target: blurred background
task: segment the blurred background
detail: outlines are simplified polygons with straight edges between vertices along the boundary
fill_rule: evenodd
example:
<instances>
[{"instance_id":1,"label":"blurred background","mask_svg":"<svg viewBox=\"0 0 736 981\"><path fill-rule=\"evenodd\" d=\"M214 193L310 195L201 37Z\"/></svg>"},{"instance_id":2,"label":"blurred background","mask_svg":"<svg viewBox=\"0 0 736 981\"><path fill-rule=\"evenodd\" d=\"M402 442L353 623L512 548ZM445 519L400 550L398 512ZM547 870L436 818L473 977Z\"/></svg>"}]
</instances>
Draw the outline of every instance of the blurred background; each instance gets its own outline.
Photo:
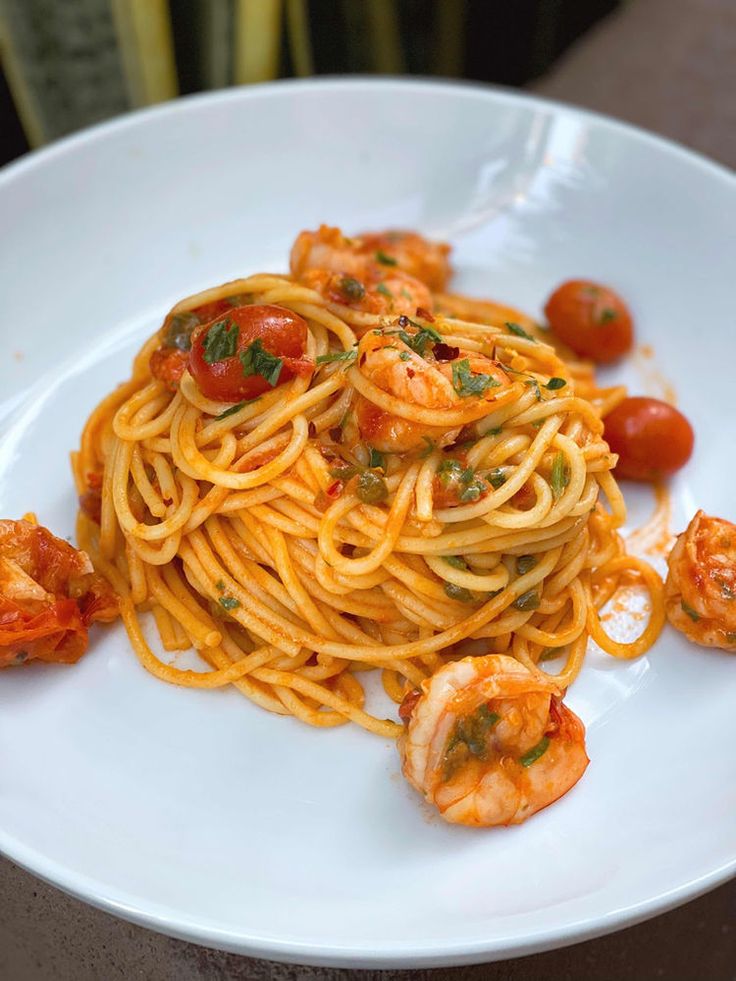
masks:
<instances>
[{"instance_id":1,"label":"blurred background","mask_svg":"<svg viewBox=\"0 0 736 981\"><path fill-rule=\"evenodd\" d=\"M349 73L435 76L470 79L523 88L612 114L674 138L729 165L736 165L736 0L0 0L0 164L81 128L129 110L195 92L286 77Z\"/></svg>"}]
</instances>

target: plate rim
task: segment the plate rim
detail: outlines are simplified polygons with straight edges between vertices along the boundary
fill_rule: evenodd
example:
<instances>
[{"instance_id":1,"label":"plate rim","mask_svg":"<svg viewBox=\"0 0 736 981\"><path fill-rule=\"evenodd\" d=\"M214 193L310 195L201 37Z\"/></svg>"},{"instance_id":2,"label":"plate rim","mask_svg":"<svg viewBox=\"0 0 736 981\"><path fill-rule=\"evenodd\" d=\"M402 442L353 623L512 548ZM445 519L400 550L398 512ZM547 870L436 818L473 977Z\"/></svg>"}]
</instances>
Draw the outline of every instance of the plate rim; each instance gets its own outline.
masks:
<instances>
[{"instance_id":1,"label":"plate rim","mask_svg":"<svg viewBox=\"0 0 736 981\"><path fill-rule=\"evenodd\" d=\"M354 968L440 967L487 962L563 947L601 936L643 921L697 897L736 876L736 853L733 858L649 899L612 910L607 916L584 917L521 937L491 940L423 942L421 947L402 946L392 942L379 950L348 944L307 943L202 924L190 917L165 911L119 891L87 875L80 875L0 828L0 853L26 871L81 901L133 923L179 939L235 953L291 963ZM736 171L679 143L613 117L561 101L500 86L470 81L416 77L355 75L291 79L193 94L128 113L86 128L36 150L0 168L0 193L7 193L13 182L69 153L162 116L189 112L193 105L269 99L289 91L359 91L400 89L406 92L442 91L459 95L469 95L500 104L572 115L679 159L731 189L736 189ZM22 405L36 380L13 395Z\"/></svg>"}]
</instances>

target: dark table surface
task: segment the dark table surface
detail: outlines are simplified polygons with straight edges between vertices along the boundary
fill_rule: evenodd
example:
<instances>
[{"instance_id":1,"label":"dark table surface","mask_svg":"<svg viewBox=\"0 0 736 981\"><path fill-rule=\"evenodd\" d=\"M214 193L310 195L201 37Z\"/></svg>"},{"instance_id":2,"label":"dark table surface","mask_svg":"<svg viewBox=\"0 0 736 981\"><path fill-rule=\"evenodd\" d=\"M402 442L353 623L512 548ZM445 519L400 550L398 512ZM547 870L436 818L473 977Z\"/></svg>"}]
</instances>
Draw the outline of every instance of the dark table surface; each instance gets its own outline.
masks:
<instances>
[{"instance_id":1,"label":"dark table surface","mask_svg":"<svg viewBox=\"0 0 736 981\"><path fill-rule=\"evenodd\" d=\"M467 981L622 981L646 979L736 981L736 880L670 913L613 935L556 951L489 965L440 970L356 972L271 963L213 951L161 936L118 920L65 895L0 858L0 981L206 981L342 979L453 979ZM579 42L552 74L532 87L536 92L614 115L680 141L728 165L736 166L736 0L632 0L617 14Z\"/></svg>"}]
</instances>

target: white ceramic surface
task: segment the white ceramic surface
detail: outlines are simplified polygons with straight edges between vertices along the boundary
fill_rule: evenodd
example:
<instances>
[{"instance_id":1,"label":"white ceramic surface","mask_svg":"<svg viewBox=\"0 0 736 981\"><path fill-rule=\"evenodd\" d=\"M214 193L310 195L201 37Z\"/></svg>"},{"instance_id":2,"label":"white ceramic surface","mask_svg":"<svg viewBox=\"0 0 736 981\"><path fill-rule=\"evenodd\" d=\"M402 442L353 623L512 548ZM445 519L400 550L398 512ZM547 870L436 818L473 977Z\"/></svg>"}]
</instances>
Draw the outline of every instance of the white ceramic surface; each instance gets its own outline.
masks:
<instances>
[{"instance_id":1,"label":"white ceramic surface","mask_svg":"<svg viewBox=\"0 0 736 981\"><path fill-rule=\"evenodd\" d=\"M120 916L205 944L279 959L354 966L433 965L488 960L568 943L632 923L706 890L730 875L736 864L736 664L731 656L690 647L668 628L650 656L628 664L592 654L568 701L588 725L590 771L565 799L519 828L487 832L448 827L429 816L399 775L394 747L356 729L321 732L264 713L233 691L199 692L166 686L142 671L120 627L95 633L91 652L77 667L35 666L0 676L0 850L40 876ZM73 535L75 502L67 458L89 410L128 370L132 352L177 298L240 274L283 267L295 232L327 220L353 230L404 225L453 240L459 287L539 311L549 289L572 274L601 279L617 287L636 310L639 340L655 346L657 370L673 381L698 436L695 458L673 484L675 528L699 506L735 519L733 446L734 179L717 166L653 137L587 113L505 92L445 84L329 80L237 90L179 101L102 126L26 158L0 175L0 293L2 304L0 375L0 515L14 517L31 508L59 535ZM650 363L639 357L622 369L634 388L658 392ZM642 490L630 499L643 515L651 500Z\"/></svg>"}]
</instances>

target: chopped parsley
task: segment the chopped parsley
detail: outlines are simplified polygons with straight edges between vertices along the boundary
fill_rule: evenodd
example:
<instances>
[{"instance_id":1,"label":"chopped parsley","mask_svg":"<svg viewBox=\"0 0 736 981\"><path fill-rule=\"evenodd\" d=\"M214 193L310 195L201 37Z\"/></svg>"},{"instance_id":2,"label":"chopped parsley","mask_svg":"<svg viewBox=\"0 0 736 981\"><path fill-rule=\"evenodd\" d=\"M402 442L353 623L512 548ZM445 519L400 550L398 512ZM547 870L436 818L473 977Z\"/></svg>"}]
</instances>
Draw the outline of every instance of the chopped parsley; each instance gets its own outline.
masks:
<instances>
[{"instance_id":1,"label":"chopped parsley","mask_svg":"<svg viewBox=\"0 0 736 981\"><path fill-rule=\"evenodd\" d=\"M462 557L456 556L445 556L443 558L446 563L454 568L464 571L468 571L468 566L466 562Z\"/></svg>"},{"instance_id":2,"label":"chopped parsley","mask_svg":"<svg viewBox=\"0 0 736 981\"><path fill-rule=\"evenodd\" d=\"M393 294L389 288L384 284L386 283L381 282L376 286L377 291L388 298L393 299Z\"/></svg>"},{"instance_id":3,"label":"chopped parsley","mask_svg":"<svg viewBox=\"0 0 736 981\"><path fill-rule=\"evenodd\" d=\"M460 493L460 501L465 503L477 501L486 490L488 485L481 479L475 479Z\"/></svg>"},{"instance_id":4,"label":"chopped parsley","mask_svg":"<svg viewBox=\"0 0 736 981\"><path fill-rule=\"evenodd\" d=\"M244 407L258 401L260 397L257 397L252 399L239 402L231 406L215 417L215 420L220 420L228 417L240 411Z\"/></svg>"},{"instance_id":5,"label":"chopped parsley","mask_svg":"<svg viewBox=\"0 0 736 981\"><path fill-rule=\"evenodd\" d=\"M560 389L568 384L564 378L557 377L552 377L543 387L548 390L552 391Z\"/></svg>"},{"instance_id":6,"label":"chopped parsley","mask_svg":"<svg viewBox=\"0 0 736 981\"><path fill-rule=\"evenodd\" d=\"M403 328L396 331L386 331L387 334L396 334L404 344L405 344L418 355L423 357L428 344L430 343L442 343L442 337L436 330L428 326L423 326L407 317L403 314L399 319L399 325ZM410 334L404 328L409 325L414 326L417 330L417 334Z\"/></svg>"},{"instance_id":7,"label":"chopped parsley","mask_svg":"<svg viewBox=\"0 0 736 981\"><path fill-rule=\"evenodd\" d=\"M428 436L424 435L421 439L425 442L425 446L420 454L420 458L424 459L431 455L434 450L435 450L436 446L435 442Z\"/></svg>"},{"instance_id":8,"label":"chopped parsley","mask_svg":"<svg viewBox=\"0 0 736 981\"><path fill-rule=\"evenodd\" d=\"M247 349L239 353L239 357L242 367L244 376L260 375L273 387L277 384L283 365L283 361L263 348L261 341L259 339L252 342Z\"/></svg>"},{"instance_id":9,"label":"chopped parsley","mask_svg":"<svg viewBox=\"0 0 736 981\"><path fill-rule=\"evenodd\" d=\"M204 351L203 355L204 361L208 364L219 362L235 355L239 336L239 326L227 318L214 323L208 330L204 340Z\"/></svg>"},{"instance_id":10,"label":"chopped parsley","mask_svg":"<svg viewBox=\"0 0 736 981\"><path fill-rule=\"evenodd\" d=\"M558 452L555 457L552 466L550 480L553 496L556 500L560 498L569 483L570 477L569 471L564 454L562 452Z\"/></svg>"},{"instance_id":11,"label":"chopped parsley","mask_svg":"<svg viewBox=\"0 0 736 981\"><path fill-rule=\"evenodd\" d=\"M519 325L513 322L506 322L505 326L509 332L519 337L530 341L536 343L536 339L530 335Z\"/></svg>"},{"instance_id":12,"label":"chopped parsley","mask_svg":"<svg viewBox=\"0 0 736 981\"><path fill-rule=\"evenodd\" d=\"M598 321L599 324L604 325L613 321L618 318L618 313L616 310L609 308L604 308L601 312Z\"/></svg>"},{"instance_id":13,"label":"chopped parsley","mask_svg":"<svg viewBox=\"0 0 736 981\"><path fill-rule=\"evenodd\" d=\"M681 600L681 607L682 611L688 615L694 623L695 622L699 621L701 618L700 614L690 606L683 600Z\"/></svg>"},{"instance_id":14,"label":"chopped parsley","mask_svg":"<svg viewBox=\"0 0 736 981\"><path fill-rule=\"evenodd\" d=\"M401 351L399 355L400 360L405 362L410 360L410 356L409 352L403 351Z\"/></svg>"},{"instance_id":15,"label":"chopped parsley","mask_svg":"<svg viewBox=\"0 0 736 981\"><path fill-rule=\"evenodd\" d=\"M368 464L369 468L380 468L386 471L386 460L384 454L373 448L370 448L369 453L369 459Z\"/></svg>"},{"instance_id":16,"label":"chopped parsley","mask_svg":"<svg viewBox=\"0 0 736 981\"><path fill-rule=\"evenodd\" d=\"M225 585L222 579L219 579L215 584L215 588L220 592L224 592L225 588Z\"/></svg>"},{"instance_id":17,"label":"chopped parsley","mask_svg":"<svg viewBox=\"0 0 736 981\"><path fill-rule=\"evenodd\" d=\"M319 355L316 359L316 364L322 364L338 362L346 362L354 360L357 356L357 351L354 349L337 352L330 352L323 355Z\"/></svg>"},{"instance_id":18,"label":"chopped parsley","mask_svg":"<svg viewBox=\"0 0 736 981\"><path fill-rule=\"evenodd\" d=\"M474 374L471 370L469 360L466 358L452 363L452 384L457 394L462 398L484 395L489 388L498 387L500 383L491 376L483 373Z\"/></svg>"},{"instance_id":19,"label":"chopped parsley","mask_svg":"<svg viewBox=\"0 0 736 981\"><path fill-rule=\"evenodd\" d=\"M529 767L541 757L548 749L550 742L549 738L545 736L533 748L519 758L520 764L524 767Z\"/></svg>"},{"instance_id":20,"label":"chopped parsley","mask_svg":"<svg viewBox=\"0 0 736 981\"><path fill-rule=\"evenodd\" d=\"M231 611L241 606L240 601L233 597L220 597L219 602L222 607L227 611Z\"/></svg>"},{"instance_id":21,"label":"chopped parsley","mask_svg":"<svg viewBox=\"0 0 736 981\"><path fill-rule=\"evenodd\" d=\"M379 249L375 254L375 258L378 263L388 266L397 266L397 259L387 254L383 251Z\"/></svg>"}]
</instances>

